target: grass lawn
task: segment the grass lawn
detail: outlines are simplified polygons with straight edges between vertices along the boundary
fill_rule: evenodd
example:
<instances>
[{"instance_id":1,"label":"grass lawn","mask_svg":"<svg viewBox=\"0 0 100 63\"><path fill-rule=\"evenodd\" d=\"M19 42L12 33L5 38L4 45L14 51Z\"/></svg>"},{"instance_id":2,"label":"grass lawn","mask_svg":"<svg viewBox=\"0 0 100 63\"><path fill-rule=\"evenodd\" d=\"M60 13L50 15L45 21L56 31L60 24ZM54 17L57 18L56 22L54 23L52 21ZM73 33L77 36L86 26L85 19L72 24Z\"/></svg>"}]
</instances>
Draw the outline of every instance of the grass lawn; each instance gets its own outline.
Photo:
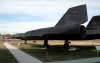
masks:
<instances>
[{"instance_id":1,"label":"grass lawn","mask_svg":"<svg viewBox=\"0 0 100 63\"><path fill-rule=\"evenodd\" d=\"M71 52L67 52L62 50L61 48L62 47L58 45L54 46L53 47L52 45L50 50L46 50L43 45L34 44L30 43L32 44L28 44L24 45L26 44L20 44L22 45L18 46L18 42L12 42L11 44L15 46L16 47L17 47L27 53L43 61L47 61L45 60L51 61L55 61L68 60L79 59L84 58L88 58L97 57L97 51L95 50L84 50ZM47 60L46 57L46 51L47 53ZM88 47L88 49L90 48L92 47ZM100 57L100 52L99 55Z\"/></svg>"},{"instance_id":2,"label":"grass lawn","mask_svg":"<svg viewBox=\"0 0 100 63\"><path fill-rule=\"evenodd\" d=\"M19 63L14 57L8 50L7 48L6 50L6 48L0 40L0 63Z\"/></svg>"}]
</instances>

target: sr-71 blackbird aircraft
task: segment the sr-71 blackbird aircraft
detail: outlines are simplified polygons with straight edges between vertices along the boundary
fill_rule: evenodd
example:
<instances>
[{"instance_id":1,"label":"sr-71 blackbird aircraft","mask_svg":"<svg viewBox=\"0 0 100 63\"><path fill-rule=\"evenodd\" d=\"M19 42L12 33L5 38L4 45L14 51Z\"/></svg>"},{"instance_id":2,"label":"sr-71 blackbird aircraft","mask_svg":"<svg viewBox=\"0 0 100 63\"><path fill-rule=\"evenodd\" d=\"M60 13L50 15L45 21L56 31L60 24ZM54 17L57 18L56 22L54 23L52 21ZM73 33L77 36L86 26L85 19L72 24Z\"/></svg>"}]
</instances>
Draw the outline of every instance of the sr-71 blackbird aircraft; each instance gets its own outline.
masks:
<instances>
[{"instance_id":1,"label":"sr-71 blackbird aircraft","mask_svg":"<svg viewBox=\"0 0 100 63\"><path fill-rule=\"evenodd\" d=\"M86 23L85 22L89 19L87 19L87 14L86 5L82 5L74 7L68 9L68 10L59 21L54 27L40 29L26 32L25 35L25 39L30 40L44 40L44 46L47 48L49 48L48 40L65 40L65 42L64 47L68 50L69 50L69 46L68 48L69 43L68 40L76 40L80 39L85 38L86 34L86 30L84 26L80 24Z\"/></svg>"},{"instance_id":2,"label":"sr-71 blackbird aircraft","mask_svg":"<svg viewBox=\"0 0 100 63\"><path fill-rule=\"evenodd\" d=\"M93 31L91 26L92 25L91 22L95 22L96 20L97 19L97 20L100 19L99 17L98 19L94 17L98 17L97 16L93 17L91 21L88 25L86 29L82 24L83 24L88 20L87 16L87 12L86 5L81 5L79 6L73 7L68 9L68 10L59 21L54 27L44 28L35 30L29 31L24 34L23 33L23 37L21 34L14 35L13 38L18 38L26 40L44 40L44 46L47 48L49 48L48 40L65 40L64 47L64 49L65 47L68 52L69 48L69 44L68 40L76 40L85 39L89 37L87 36L91 36L91 33L93 36L95 29ZM96 32L97 35L99 33L97 32ZM93 32L94 32L93 34L92 32Z\"/></svg>"},{"instance_id":3,"label":"sr-71 blackbird aircraft","mask_svg":"<svg viewBox=\"0 0 100 63\"><path fill-rule=\"evenodd\" d=\"M12 37L15 38L13 37L17 38L21 38L22 39L23 38L23 39L28 40L44 40L44 46L47 48L49 48L48 40L65 40L65 41L64 47L68 50L69 50L69 46L68 48L69 43L68 40L76 40L80 39L85 38L86 34L86 30L84 26L80 24L82 24L86 22L88 20L87 16L87 12L86 5L82 5L74 7L68 9L68 10L59 21L54 27L44 28L36 30L29 31L24 34L24 38L21 36L23 35L20 35L20 34L16 36L16 35Z\"/></svg>"}]
</instances>

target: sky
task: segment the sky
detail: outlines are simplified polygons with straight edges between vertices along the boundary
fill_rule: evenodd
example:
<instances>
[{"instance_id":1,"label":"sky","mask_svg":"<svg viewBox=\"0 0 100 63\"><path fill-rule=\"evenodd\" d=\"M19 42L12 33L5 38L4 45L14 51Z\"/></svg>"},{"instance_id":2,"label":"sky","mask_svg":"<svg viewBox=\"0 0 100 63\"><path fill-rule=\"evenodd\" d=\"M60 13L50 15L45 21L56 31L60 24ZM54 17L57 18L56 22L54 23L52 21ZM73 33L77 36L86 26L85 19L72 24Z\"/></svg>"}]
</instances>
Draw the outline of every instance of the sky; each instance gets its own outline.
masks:
<instances>
[{"instance_id":1,"label":"sky","mask_svg":"<svg viewBox=\"0 0 100 63\"><path fill-rule=\"evenodd\" d=\"M24 33L28 31L37 29L41 28L50 27L56 26L55 25L60 19L68 9L68 8L80 5L85 4L87 5L88 21L86 24L85 22L85 27L90 20L93 17L91 16L99 15L100 13L100 0L0 0L0 33L3 34L11 34L20 33Z\"/></svg>"}]
</instances>

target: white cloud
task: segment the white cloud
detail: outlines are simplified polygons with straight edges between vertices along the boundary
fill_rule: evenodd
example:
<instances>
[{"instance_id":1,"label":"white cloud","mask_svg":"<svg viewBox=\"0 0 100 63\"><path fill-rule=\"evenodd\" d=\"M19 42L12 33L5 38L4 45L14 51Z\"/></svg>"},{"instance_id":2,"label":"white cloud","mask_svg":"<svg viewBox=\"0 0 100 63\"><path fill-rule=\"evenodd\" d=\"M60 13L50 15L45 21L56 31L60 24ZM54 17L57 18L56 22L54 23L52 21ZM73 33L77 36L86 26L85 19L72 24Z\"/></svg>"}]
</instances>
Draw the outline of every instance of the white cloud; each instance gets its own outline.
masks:
<instances>
[{"instance_id":1,"label":"white cloud","mask_svg":"<svg viewBox=\"0 0 100 63\"><path fill-rule=\"evenodd\" d=\"M16 13L29 15L34 16L39 16L44 19L42 20L44 21L38 21L40 22L34 21L28 21L28 18L31 19L28 17L29 18L24 17L26 18L23 17L19 18L20 19L24 19L23 20L27 19L27 21L23 22L25 21L19 22L20 21L14 22L9 22L9 23L6 21L7 22L5 26L5 24L0 25L1 26L0 28L1 30L5 28L8 32L9 33L25 32L31 29L32 26L32 29L35 29L54 26L61 17L68 9L68 8L73 7L78 5L87 4L87 8L89 19L90 21L90 18L94 15L100 14L100 7L99 0L80 0L82 1L76 0L0 0L0 13L6 13L4 14L8 13L11 14ZM14 20L18 19L18 18L17 18ZM1 19L0 22L2 21Z\"/></svg>"},{"instance_id":2,"label":"white cloud","mask_svg":"<svg viewBox=\"0 0 100 63\"><path fill-rule=\"evenodd\" d=\"M42 22L38 22L34 21L36 22L12 22L11 24L11 22L0 25L0 33L4 33L4 29L5 31L5 33L11 33L12 34L17 33L21 33L19 32L23 33L32 29L32 30L37 29L44 28L48 26L49 27L56 25L55 24L55 22L51 23L53 22L44 22L46 23Z\"/></svg>"},{"instance_id":3,"label":"white cloud","mask_svg":"<svg viewBox=\"0 0 100 63\"><path fill-rule=\"evenodd\" d=\"M93 6L100 6L99 2L92 1L94 2L90 1L92 2L86 0L82 1L76 0L72 1L74 0L70 1L66 0L68 1L65 0L53 0L55 1L51 0L53 1L47 0L5 0L1 2L0 3L0 9L1 7L0 13L15 13L15 12L28 14L33 15L46 16L52 14L62 13L66 11L69 7L71 7L83 4L87 4L88 7Z\"/></svg>"}]
</instances>

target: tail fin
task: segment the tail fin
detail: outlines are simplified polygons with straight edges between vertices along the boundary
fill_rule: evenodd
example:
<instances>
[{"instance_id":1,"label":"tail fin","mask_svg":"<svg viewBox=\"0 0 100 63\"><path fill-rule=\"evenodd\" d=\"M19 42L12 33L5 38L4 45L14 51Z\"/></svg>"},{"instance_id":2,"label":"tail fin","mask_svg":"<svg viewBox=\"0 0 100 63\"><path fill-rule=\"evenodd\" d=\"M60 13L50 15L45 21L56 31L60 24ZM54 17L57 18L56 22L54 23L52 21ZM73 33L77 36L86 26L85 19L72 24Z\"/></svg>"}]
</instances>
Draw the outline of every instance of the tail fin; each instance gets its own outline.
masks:
<instances>
[{"instance_id":1,"label":"tail fin","mask_svg":"<svg viewBox=\"0 0 100 63\"><path fill-rule=\"evenodd\" d=\"M87 30L100 30L100 15L96 16L93 16L88 25L87 26Z\"/></svg>"},{"instance_id":2,"label":"tail fin","mask_svg":"<svg viewBox=\"0 0 100 63\"><path fill-rule=\"evenodd\" d=\"M68 10L59 21L55 26L59 26L68 25L81 24L85 23L88 19L87 16L87 12L86 5L82 5L74 7L68 9Z\"/></svg>"}]
</instances>

